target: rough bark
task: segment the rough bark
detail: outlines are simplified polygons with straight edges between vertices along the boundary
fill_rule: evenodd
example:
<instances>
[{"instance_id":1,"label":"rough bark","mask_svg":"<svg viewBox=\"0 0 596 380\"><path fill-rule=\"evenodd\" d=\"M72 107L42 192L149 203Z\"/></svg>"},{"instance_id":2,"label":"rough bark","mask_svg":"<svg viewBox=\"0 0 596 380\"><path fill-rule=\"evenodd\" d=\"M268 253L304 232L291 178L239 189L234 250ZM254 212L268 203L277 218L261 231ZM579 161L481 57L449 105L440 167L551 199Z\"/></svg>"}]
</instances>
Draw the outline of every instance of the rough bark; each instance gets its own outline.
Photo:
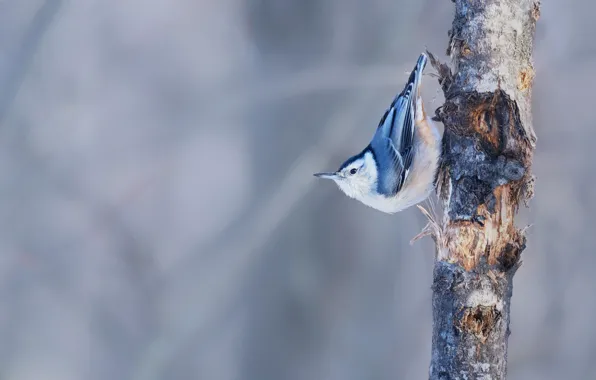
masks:
<instances>
[{"instance_id":1,"label":"rough bark","mask_svg":"<svg viewBox=\"0 0 596 380\"><path fill-rule=\"evenodd\" d=\"M436 118L444 122L443 157L436 187L444 209L442 220L430 221L437 249L433 283L433 335L430 380L478 379L504 379L506 375L507 351L513 276L520 264L520 255L526 243L525 234L514 225L514 217L521 201L527 203L533 192L533 177L530 170L536 138L532 127L531 108L531 88L534 75L531 56L535 25L539 16L540 2L535 0L456 0L454 18L447 52L452 61L451 69L431 56L432 65L439 71L439 80L445 95L445 104L436 111Z\"/></svg>"}]
</instances>

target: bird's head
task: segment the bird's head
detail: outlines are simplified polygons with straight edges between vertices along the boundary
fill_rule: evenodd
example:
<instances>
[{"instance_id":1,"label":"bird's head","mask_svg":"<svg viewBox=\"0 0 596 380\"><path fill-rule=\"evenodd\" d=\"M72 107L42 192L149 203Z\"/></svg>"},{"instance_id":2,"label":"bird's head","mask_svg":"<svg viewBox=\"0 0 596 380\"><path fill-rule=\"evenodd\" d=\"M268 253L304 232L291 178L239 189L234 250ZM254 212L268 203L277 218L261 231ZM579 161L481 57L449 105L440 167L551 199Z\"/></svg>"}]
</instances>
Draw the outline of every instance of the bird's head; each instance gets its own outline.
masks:
<instances>
[{"instance_id":1,"label":"bird's head","mask_svg":"<svg viewBox=\"0 0 596 380\"><path fill-rule=\"evenodd\" d=\"M360 200L369 196L376 192L377 174L377 170L374 157L372 151L367 148L362 152L350 158L344 162L336 172L326 172L313 174L320 178L329 179L333 180L338 186L347 196Z\"/></svg>"}]
</instances>

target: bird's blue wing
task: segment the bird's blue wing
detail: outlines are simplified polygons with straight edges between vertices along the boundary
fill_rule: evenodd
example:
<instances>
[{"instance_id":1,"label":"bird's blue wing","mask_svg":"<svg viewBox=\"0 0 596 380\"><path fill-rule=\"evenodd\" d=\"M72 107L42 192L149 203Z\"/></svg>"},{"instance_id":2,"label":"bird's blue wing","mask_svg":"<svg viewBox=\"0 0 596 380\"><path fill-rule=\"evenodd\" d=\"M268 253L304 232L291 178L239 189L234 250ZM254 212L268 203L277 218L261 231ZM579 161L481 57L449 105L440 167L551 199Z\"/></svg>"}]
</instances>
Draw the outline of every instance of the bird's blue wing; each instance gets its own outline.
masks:
<instances>
[{"instance_id":1,"label":"bird's blue wing","mask_svg":"<svg viewBox=\"0 0 596 380\"><path fill-rule=\"evenodd\" d=\"M400 190L408 175L413 159L413 152L416 104L422 74L427 61L426 54L421 54L414 69L411 73L407 83L401 93L397 95L381 119L371 145L375 146L378 149L386 149L382 147L385 139L389 139L396 154L400 159L401 164L399 168L391 167L386 167L392 172L382 175L387 176L392 175L396 177L394 181L394 188L385 190L392 190L390 194L393 194ZM391 149L387 149L385 153L391 153Z\"/></svg>"},{"instance_id":2,"label":"bird's blue wing","mask_svg":"<svg viewBox=\"0 0 596 380\"><path fill-rule=\"evenodd\" d=\"M377 190L380 194L391 195L396 194L402 184L401 182L403 177L404 169L404 161L402 157L395 147L391 139L379 136L375 136L371 143L371 148L374 154L377 165L378 172L377 183Z\"/></svg>"}]
</instances>

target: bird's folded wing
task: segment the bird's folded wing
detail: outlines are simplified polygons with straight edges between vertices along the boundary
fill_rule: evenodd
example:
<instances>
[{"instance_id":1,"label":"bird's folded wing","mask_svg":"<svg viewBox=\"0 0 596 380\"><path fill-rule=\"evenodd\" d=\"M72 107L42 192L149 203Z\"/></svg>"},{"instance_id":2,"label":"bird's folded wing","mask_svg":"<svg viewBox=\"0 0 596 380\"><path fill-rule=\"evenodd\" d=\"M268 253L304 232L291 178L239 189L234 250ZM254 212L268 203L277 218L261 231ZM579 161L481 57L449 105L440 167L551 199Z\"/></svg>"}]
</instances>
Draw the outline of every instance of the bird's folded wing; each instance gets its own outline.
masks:
<instances>
[{"instance_id":1,"label":"bird's folded wing","mask_svg":"<svg viewBox=\"0 0 596 380\"><path fill-rule=\"evenodd\" d=\"M378 167L378 176L377 191L382 194L389 195L393 195L397 193L403 184L403 181L405 177L404 162L403 158L394 145L391 139L383 137L373 139L371 144Z\"/></svg>"},{"instance_id":2,"label":"bird's folded wing","mask_svg":"<svg viewBox=\"0 0 596 380\"><path fill-rule=\"evenodd\" d=\"M400 162L399 171L383 175L385 176L395 176L394 191L396 192L401 189L409 173L412 164L414 151L413 151L415 127L416 102L422 74L427 60L426 56L421 54L414 69L411 73L407 83L401 93L397 95L381 119L374 137L372 141L379 141L375 144L380 147L384 144L378 143L385 139L389 139L395 152L400 158ZM387 153L391 150L387 148Z\"/></svg>"}]
</instances>

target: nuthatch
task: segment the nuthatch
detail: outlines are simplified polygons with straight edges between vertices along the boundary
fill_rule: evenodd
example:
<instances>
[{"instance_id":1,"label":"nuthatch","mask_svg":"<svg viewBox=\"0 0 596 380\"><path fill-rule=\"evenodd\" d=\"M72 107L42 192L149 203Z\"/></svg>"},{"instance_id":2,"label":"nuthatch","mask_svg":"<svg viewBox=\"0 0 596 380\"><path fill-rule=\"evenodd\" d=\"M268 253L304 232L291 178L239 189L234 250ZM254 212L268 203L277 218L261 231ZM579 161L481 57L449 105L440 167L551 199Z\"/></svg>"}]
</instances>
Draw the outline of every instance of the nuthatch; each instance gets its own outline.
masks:
<instances>
[{"instance_id":1,"label":"nuthatch","mask_svg":"<svg viewBox=\"0 0 596 380\"><path fill-rule=\"evenodd\" d=\"M425 114L420 92L421 77L427 61L427 56L422 53L402 92L397 95L382 118L370 143L363 151L345 161L336 172L317 173L313 175L322 178L332 179L346 195L360 201L366 205L386 213L396 213L425 200L434 189L434 183L441 151L441 133L430 117Z\"/></svg>"}]
</instances>

